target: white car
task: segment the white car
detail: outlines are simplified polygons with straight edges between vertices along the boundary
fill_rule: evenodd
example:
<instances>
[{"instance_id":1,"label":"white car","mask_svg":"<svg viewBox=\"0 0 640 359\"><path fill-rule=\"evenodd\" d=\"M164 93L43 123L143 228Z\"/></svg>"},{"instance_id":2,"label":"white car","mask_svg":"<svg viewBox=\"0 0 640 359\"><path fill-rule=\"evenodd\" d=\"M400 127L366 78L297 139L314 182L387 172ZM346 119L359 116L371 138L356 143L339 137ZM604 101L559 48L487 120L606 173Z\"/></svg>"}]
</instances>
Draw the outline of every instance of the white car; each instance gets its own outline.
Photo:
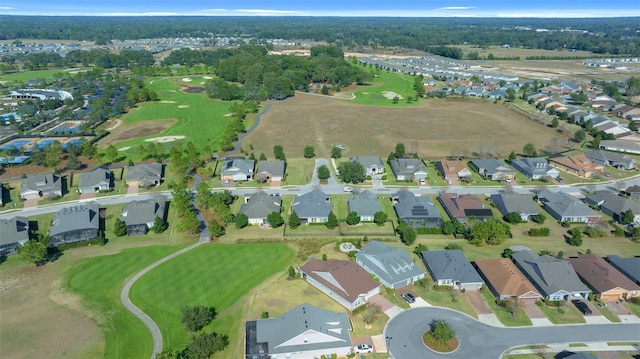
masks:
<instances>
[{"instance_id":1,"label":"white car","mask_svg":"<svg viewBox=\"0 0 640 359\"><path fill-rule=\"evenodd\" d=\"M424 179L420 179L419 182L420 186L424 186L425 185L425 181Z\"/></svg>"},{"instance_id":2,"label":"white car","mask_svg":"<svg viewBox=\"0 0 640 359\"><path fill-rule=\"evenodd\" d=\"M346 148L346 146L339 144L335 146L337 147L337 148L341 150L345 150Z\"/></svg>"},{"instance_id":3,"label":"white car","mask_svg":"<svg viewBox=\"0 0 640 359\"><path fill-rule=\"evenodd\" d=\"M371 345L367 344L361 344L353 347L353 352L356 354L367 353L371 353L373 352L373 348Z\"/></svg>"},{"instance_id":4,"label":"white car","mask_svg":"<svg viewBox=\"0 0 640 359\"><path fill-rule=\"evenodd\" d=\"M344 187L343 191L346 192L353 192L353 188L351 187Z\"/></svg>"}]
</instances>

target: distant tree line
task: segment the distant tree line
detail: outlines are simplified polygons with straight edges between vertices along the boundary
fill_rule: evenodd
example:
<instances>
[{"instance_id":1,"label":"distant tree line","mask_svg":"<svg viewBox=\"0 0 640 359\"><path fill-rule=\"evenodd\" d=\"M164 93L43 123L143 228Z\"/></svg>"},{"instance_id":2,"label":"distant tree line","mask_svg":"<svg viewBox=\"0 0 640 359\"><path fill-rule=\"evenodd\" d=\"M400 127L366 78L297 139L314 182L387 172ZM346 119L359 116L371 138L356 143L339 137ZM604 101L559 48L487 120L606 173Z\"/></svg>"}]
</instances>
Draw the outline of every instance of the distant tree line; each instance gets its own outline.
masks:
<instances>
[{"instance_id":1,"label":"distant tree line","mask_svg":"<svg viewBox=\"0 0 640 359\"><path fill-rule=\"evenodd\" d=\"M29 70L34 70L61 67L90 66L90 65L103 68L132 69L138 67L151 66L155 61L151 52L144 50L137 50L123 49L118 53L114 53L104 49L94 49L90 50L75 50L68 53L63 57L57 53L42 52L38 53L18 54L6 55L2 57L3 63L12 64L22 63L24 67Z\"/></svg>"}]
</instances>

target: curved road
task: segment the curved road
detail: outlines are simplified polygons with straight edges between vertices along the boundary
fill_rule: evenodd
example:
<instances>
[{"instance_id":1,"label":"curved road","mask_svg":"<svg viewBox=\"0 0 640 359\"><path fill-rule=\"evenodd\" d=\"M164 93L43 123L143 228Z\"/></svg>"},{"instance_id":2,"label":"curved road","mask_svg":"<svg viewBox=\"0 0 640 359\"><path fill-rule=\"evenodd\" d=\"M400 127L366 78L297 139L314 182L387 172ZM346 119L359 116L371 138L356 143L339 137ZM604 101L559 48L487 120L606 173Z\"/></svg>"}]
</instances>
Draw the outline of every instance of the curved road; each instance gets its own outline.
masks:
<instances>
[{"instance_id":1,"label":"curved road","mask_svg":"<svg viewBox=\"0 0 640 359\"><path fill-rule=\"evenodd\" d=\"M389 352L395 359L434 358L500 358L505 351L513 347L537 344L545 344L579 342L637 341L640 330L640 324L621 324L559 325L544 327L517 327L503 328L490 326L480 322L462 313L449 309L437 307L407 309L390 320L385 327L384 334L387 341ZM446 354L439 354L427 348L423 343L422 337L433 320L447 320L455 330L460 343L458 348L452 353Z\"/></svg>"}]
</instances>

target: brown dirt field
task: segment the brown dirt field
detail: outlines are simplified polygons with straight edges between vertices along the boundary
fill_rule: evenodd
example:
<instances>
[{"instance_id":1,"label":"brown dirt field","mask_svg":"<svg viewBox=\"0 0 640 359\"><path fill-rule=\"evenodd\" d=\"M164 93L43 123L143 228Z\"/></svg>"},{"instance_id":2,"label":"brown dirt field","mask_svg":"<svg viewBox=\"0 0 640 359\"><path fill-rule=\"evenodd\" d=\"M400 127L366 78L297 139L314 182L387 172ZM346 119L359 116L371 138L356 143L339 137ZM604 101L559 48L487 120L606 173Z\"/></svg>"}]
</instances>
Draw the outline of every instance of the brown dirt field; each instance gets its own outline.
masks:
<instances>
[{"instance_id":1,"label":"brown dirt field","mask_svg":"<svg viewBox=\"0 0 640 359\"><path fill-rule=\"evenodd\" d=\"M472 156L482 146L495 148L499 154L506 157L511 151L521 152L524 144L531 142L539 149L544 148L553 137L559 139L559 143L566 143L566 137L556 131L511 110L501 103L494 104L492 100L468 99L427 99L415 107L403 108L366 106L320 96L297 96L275 104L262 117L259 127L244 139L243 147L248 148L250 144L254 147L253 152L271 155L275 144L282 145L288 158L301 158L305 145L314 145L317 157L329 157L332 145L343 144L348 148L343 151L343 157L362 155L378 155L384 158L402 141L409 152L417 151L423 157L438 157L455 155Z\"/></svg>"},{"instance_id":2,"label":"brown dirt field","mask_svg":"<svg viewBox=\"0 0 640 359\"><path fill-rule=\"evenodd\" d=\"M0 341L0 356L4 358L79 358L102 357L104 350L104 338L102 332L93 320L81 308L78 297L62 291L56 263L51 263L41 267L25 266L0 271L0 326L2 334Z\"/></svg>"},{"instance_id":3,"label":"brown dirt field","mask_svg":"<svg viewBox=\"0 0 640 359\"><path fill-rule=\"evenodd\" d=\"M126 124L124 123L116 128L106 137L99 141L99 147L106 147L110 144L129 139L158 134L174 125L178 121L175 119L163 119L161 120L153 120L140 122L132 124Z\"/></svg>"}]
</instances>

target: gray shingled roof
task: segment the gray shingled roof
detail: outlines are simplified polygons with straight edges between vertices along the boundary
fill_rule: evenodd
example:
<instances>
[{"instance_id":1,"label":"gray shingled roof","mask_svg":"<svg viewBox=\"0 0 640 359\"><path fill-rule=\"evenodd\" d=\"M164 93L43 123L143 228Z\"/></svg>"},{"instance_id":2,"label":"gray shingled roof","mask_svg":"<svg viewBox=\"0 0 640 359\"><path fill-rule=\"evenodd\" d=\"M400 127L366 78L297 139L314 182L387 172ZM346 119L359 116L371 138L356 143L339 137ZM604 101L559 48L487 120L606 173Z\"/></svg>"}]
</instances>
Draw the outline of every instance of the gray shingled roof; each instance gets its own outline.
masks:
<instances>
[{"instance_id":1,"label":"gray shingled roof","mask_svg":"<svg viewBox=\"0 0 640 359\"><path fill-rule=\"evenodd\" d=\"M269 354L304 352L314 350L325 350L330 353L332 348L340 348L352 345L350 335L351 325L346 312L336 313L305 303L293 309L278 317L256 320L257 342L267 342ZM299 338L296 342L304 344L284 344L289 341L300 336L317 337L316 341L311 341L304 343L304 338Z\"/></svg>"},{"instance_id":2,"label":"gray shingled roof","mask_svg":"<svg viewBox=\"0 0 640 359\"><path fill-rule=\"evenodd\" d=\"M442 251L422 251L423 261L436 281L443 279L449 279L463 283L483 283L482 279L475 269L460 250L446 250Z\"/></svg>"},{"instance_id":3,"label":"gray shingled roof","mask_svg":"<svg viewBox=\"0 0 640 359\"><path fill-rule=\"evenodd\" d=\"M99 229L99 207L97 203L94 202L90 203L73 205L62 209L55 213L52 224L50 228L50 235L52 236L71 231L83 229Z\"/></svg>"},{"instance_id":4,"label":"gray shingled roof","mask_svg":"<svg viewBox=\"0 0 640 359\"><path fill-rule=\"evenodd\" d=\"M591 150L593 151L586 152L585 156L595 163L602 165L617 166L621 165L625 167L629 167L634 165L635 160L627 155L608 151L600 150Z\"/></svg>"},{"instance_id":5,"label":"gray shingled roof","mask_svg":"<svg viewBox=\"0 0 640 359\"><path fill-rule=\"evenodd\" d=\"M559 291L574 292L588 292L590 291L580 280L574 269L568 261L555 258L548 255L541 256L529 250L523 250L512 254L513 259L519 267L526 273L528 277L541 291L545 297L549 296Z\"/></svg>"},{"instance_id":6,"label":"gray shingled roof","mask_svg":"<svg viewBox=\"0 0 640 359\"><path fill-rule=\"evenodd\" d=\"M0 219L0 245L4 245L23 241L27 241L29 239L28 226L28 221L27 217L21 216L17 216L7 219Z\"/></svg>"},{"instance_id":7,"label":"gray shingled roof","mask_svg":"<svg viewBox=\"0 0 640 359\"><path fill-rule=\"evenodd\" d=\"M374 193L368 190L364 190L349 198L348 203L349 211L353 211L357 212L359 216L372 216L381 209L380 203L378 199Z\"/></svg>"},{"instance_id":8,"label":"gray shingled roof","mask_svg":"<svg viewBox=\"0 0 640 359\"><path fill-rule=\"evenodd\" d=\"M617 193L605 190L600 190L585 196L587 201L600 206L603 209L615 214L621 215L628 210L631 210L635 216L635 214L640 214L640 204L633 200L619 196Z\"/></svg>"},{"instance_id":9,"label":"gray shingled roof","mask_svg":"<svg viewBox=\"0 0 640 359\"><path fill-rule=\"evenodd\" d=\"M640 257L623 258L617 255L609 255L606 260L628 277L633 280L640 285Z\"/></svg>"},{"instance_id":10,"label":"gray shingled roof","mask_svg":"<svg viewBox=\"0 0 640 359\"><path fill-rule=\"evenodd\" d=\"M78 188L86 188L93 187L97 186L103 182L110 183L111 175L109 170L103 167L98 167L91 171L92 172L81 173Z\"/></svg>"},{"instance_id":11,"label":"gray shingled roof","mask_svg":"<svg viewBox=\"0 0 640 359\"><path fill-rule=\"evenodd\" d=\"M154 181L160 181L162 177L162 169L163 165L160 163L153 162L155 163L140 164L129 167L125 181L139 181L143 180Z\"/></svg>"},{"instance_id":12,"label":"gray shingled roof","mask_svg":"<svg viewBox=\"0 0 640 359\"><path fill-rule=\"evenodd\" d=\"M151 199L135 201L130 202L123 208L121 220L125 222L128 226L135 225L145 224L154 222L156 217L164 218L166 201L164 197L156 197Z\"/></svg>"},{"instance_id":13,"label":"gray shingled roof","mask_svg":"<svg viewBox=\"0 0 640 359\"><path fill-rule=\"evenodd\" d=\"M417 159L400 158L390 161L390 166L395 176L404 175L409 177L418 171L426 171L421 160Z\"/></svg>"},{"instance_id":14,"label":"gray shingled roof","mask_svg":"<svg viewBox=\"0 0 640 359\"><path fill-rule=\"evenodd\" d=\"M376 166L380 168L384 168L384 164L383 162L379 156L356 156L358 157L350 158L350 161L360 163L365 169L370 167L372 166Z\"/></svg>"},{"instance_id":15,"label":"gray shingled roof","mask_svg":"<svg viewBox=\"0 0 640 359\"><path fill-rule=\"evenodd\" d=\"M398 198L398 201L395 205L396 212L399 218L406 219L423 219L436 218L441 219L441 215L429 197L425 197L415 196L413 193L406 190L400 190L392 196Z\"/></svg>"},{"instance_id":16,"label":"gray shingled roof","mask_svg":"<svg viewBox=\"0 0 640 359\"><path fill-rule=\"evenodd\" d=\"M529 177L541 176L545 176L549 170L553 170L546 159L542 157L537 157L533 158L526 158L516 159L511 162L511 165Z\"/></svg>"},{"instance_id":17,"label":"gray shingled roof","mask_svg":"<svg viewBox=\"0 0 640 359\"><path fill-rule=\"evenodd\" d=\"M371 241L356 254L357 259L365 264L369 268L374 271L376 275L387 283L393 284L416 276L425 273L411 258L404 249L397 247L391 247L379 241Z\"/></svg>"},{"instance_id":18,"label":"gray shingled roof","mask_svg":"<svg viewBox=\"0 0 640 359\"><path fill-rule=\"evenodd\" d=\"M40 191L44 193L54 191L61 191L62 187L61 181L59 176L54 174L48 173L50 174L41 174L29 175L21 180L21 193L28 190Z\"/></svg>"},{"instance_id":19,"label":"gray shingled roof","mask_svg":"<svg viewBox=\"0 0 640 359\"><path fill-rule=\"evenodd\" d=\"M480 170L486 172L486 174L490 176L496 173L505 173L505 174L509 173L513 174L515 172L509 168L503 161L496 159L490 158L486 159L482 158L483 159L473 159L469 162L473 163L471 164Z\"/></svg>"},{"instance_id":20,"label":"gray shingled roof","mask_svg":"<svg viewBox=\"0 0 640 359\"><path fill-rule=\"evenodd\" d=\"M280 196L278 195L273 196L269 195L263 191L260 191L250 196L246 203L242 204L240 208L240 212L246 215L250 219L256 219L265 218L272 212L280 213L282 200Z\"/></svg>"},{"instance_id":21,"label":"gray shingled roof","mask_svg":"<svg viewBox=\"0 0 640 359\"><path fill-rule=\"evenodd\" d=\"M492 194L492 201L497 203L501 202L504 206L504 211L503 215L513 212L520 214L536 215L540 214L539 208L535 204L532 197L528 194L510 193ZM502 209L503 206L498 205L498 208Z\"/></svg>"},{"instance_id":22,"label":"gray shingled roof","mask_svg":"<svg viewBox=\"0 0 640 359\"><path fill-rule=\"evenodd\" d=\"M538 194L538 198L544 203L544 208L550 212L554 212L563 217L601 217L601 215L571 195L560 191L543 190Z\"/></svg>"},{"instance_id":23,"label":"gray shingled roof","mask_svg":"<svg viewBox=\"0 0 640 359\"><path fill-rule=\"evenodd\" d=\"M258 162L258 173L264 172L269 174L272 178L274 176L277 177L283 177L285 170L285 162L281 160L264 160Z\"/></svg>"},{"instance_id":24,"label":"gray shingled roof","mask_svg":"<svg viewBox=\"0 0 640 359\"><path fill-rule=\"evenodd\" d=\"M332 209L332 205L329 199L330 196L319 190L315 190L296 197L293 202L293 208L300 218L318 218L327 217Z\"/></svg>"},{"instance_id":25,"label":"gray shingled roof","mask_svg":"<svg viewBox=\"0 0 640 359\"><path fill-rule=\"evenodd\" d=\"M231 159L226 159L223 163L221 171L221 175L232 175L238 173L242 173L248 176L252 176L254 171L255 161L241 158L229 158Z\"/></svg>"}]
</instances>

